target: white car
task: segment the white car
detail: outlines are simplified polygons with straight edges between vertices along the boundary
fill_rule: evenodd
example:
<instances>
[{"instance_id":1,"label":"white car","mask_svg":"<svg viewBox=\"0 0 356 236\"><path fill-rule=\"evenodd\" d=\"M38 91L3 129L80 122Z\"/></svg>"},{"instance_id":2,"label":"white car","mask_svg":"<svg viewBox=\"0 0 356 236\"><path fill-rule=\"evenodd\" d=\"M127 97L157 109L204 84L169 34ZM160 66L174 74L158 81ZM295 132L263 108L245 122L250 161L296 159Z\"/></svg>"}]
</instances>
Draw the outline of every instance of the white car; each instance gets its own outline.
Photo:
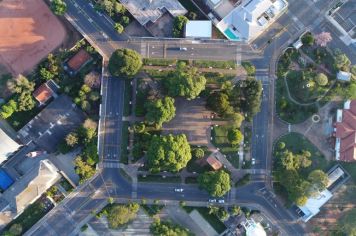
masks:
<instances>
[{"instance_id":1,"label":"white car","mask_svg":"<svg viewBox=\"0 0 356 236\"><path fill-rule=\"evenodd\" d=\"M174 191L177 192L182 192L185 191L181 188L175 188Z\"/></svg>"},{"instance_id":2,"label":"white car","mask_svg":"<svg viewBox=\"0 0 356 236\"><path fill-rule=\"evenodd\" d=\"M220 199L219 198L218 203L224 204L222 203L225 203L224 199Z\"/></svg>"},{"instance_id":3,"label":"white car","mask_svg":"<svg viewBox=\"0 0 356 236\"><path fill-rule=\"evenodd\" d=\"M209 199L209 202L212 203L216 203L216 199Z\"/></svg>"},{"instance_id":4,"label":"white car","mask_svg":"<svg viewBox=\"0 0 356 236\"><path fill-rule=\"evenodd\" d=\"M180 47L180 50L183 51L187 51L187 48L185 47Z\"/></svg>"},{"instance_id":5,"label":"white car","mask_svg":"<svg viewBox=\"0 0 356 236\"><path fill-rule=\"evenodd\" d=\"M251 160L251 164L254 165L256 164L256 161L253 157Z\"/></svg>"}]
</instances>

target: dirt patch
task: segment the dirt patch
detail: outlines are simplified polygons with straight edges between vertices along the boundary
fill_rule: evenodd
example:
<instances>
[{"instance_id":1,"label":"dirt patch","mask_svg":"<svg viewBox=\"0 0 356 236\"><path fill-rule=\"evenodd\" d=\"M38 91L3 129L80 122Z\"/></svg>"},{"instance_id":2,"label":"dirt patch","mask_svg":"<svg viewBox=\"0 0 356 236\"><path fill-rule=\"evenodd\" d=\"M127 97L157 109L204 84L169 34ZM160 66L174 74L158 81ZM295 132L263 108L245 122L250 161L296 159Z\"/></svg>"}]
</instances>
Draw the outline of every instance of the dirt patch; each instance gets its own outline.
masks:
<instances>
[{"instance_id":1,"label":"dirt patch","mask_svg":"<svg viewBox=\"0 0 356 236\"><path fill-rule=\"evenodd\" d=\"M0 4L0 64L4 64L13 75L29 72L40 60L48 55L48 53L52 51L62 43L65 37L66 33L65 29L58 19L53 14L43 0L2 0Z\"/></svg>"}]
</instances>

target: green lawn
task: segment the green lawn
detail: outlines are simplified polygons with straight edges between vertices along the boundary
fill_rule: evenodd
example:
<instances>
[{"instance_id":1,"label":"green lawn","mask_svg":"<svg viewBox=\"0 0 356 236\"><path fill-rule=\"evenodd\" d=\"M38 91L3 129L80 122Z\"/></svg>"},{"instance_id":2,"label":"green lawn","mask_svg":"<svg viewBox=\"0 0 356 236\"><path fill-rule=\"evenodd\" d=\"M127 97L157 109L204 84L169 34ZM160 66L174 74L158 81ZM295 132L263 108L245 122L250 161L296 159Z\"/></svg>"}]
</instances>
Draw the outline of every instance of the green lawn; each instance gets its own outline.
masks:
<instances>
[{"instance_id":1,"label":"green lawn","mask_svg":"<svg viewBox=\"0 0 356 236\"><path fill-rule=\"evenodd\" d=\"M190 207L186 206L182 208L188 213L192 212L194 209L198 211L205 220L220 234L226 230L226 226L214 215L213 214L209 214L209 209L205 207Z\"/></svg>"},{"instance_id":2,"label":"green lawn","mask_svg":"<svg viewBox=\"0 0 356 236\"><path fill-rule=\"evenodd\" d=\"M231 69L236 69L237 67L236 61L232 60L224 61L219 61L201 60L194 60L193 62L193 66L200 68L209 68L209 67L221 69L228 69L233 68Z\"/></svg>"},{"instance_id":3,"label":"green lawn","mask_svg":"<svg viewBox=\"0 0 356 236\"><path fill-rule=\"evenodd\" d=\"M313 46L303 45L301 48L302 51L317 63L320 64L324 64L326 68L330 70L331 72L335 73L337 72L335 66L334 67L335 61L333 55L325 48L314 45Z\"/></svg>"},{"instance_id":4,"label":"green lawn","mask_svg":"<svg viewBox=\"0 0 356 236\"><path fill-rule=\"evenodd\" d=\"M173 183L179 183L181 182L181 178L178 176L168 176L164 178L161 177L163 176L155 175L146 175L146 177L144 177L141 175L138 176L138 181L141 182L156 182Z\"/></svg>"},{"instance_id":5,"label":"green lawn","mask_svg":"<svg viewBox=\"0 0 356 236\"><path fill-rule=\"evenodd\" d=\"M39 113L40 113L41 109L36 106L31 110L27 111L18 111L13 113L10 117L6 119L13 128L17 131L21 129L24 126L31 120Z\"/></svg>"},{"instance_id":6,"label":"green lawn","mask_svg":"<svg viewBox=\"0 0 356 236\"><path fill-rule=\"evenodd\" d=\"M129 145L129 130L128 132L129 122L127 121L123 121L122 125L121 142L121 151L120 162L126 164L128 164L128 152L127 148Z\"/></svg>"},{"instance_id":7,"label":"green lawn","mask_svg":"<svg viewBox=\"0 0 356 236\"><path fill-rule=\"evenodd\" d=\"M307 175L310 172L315 169L320 169L326 171L327 171L329 166L327 161L320 151L310 142L307 138L300 134L292 132L280 138L276 143L280 142L284 142L286 144L286 148L294 153L298 153L302 151L302 150L306 150L310 152L311 154L312 165L309 167L302 170L301 171Z\"/></svg>"},{"instance_id":8,"label":"green lawn","mask_svg":"<svg viewBox=\"0 0 356 236\"><path fill-rule=\"evenodd\" d=\"M150 216L152 217L153 216L158 214L164 207L163 205L152 205L142 204L141 206L146 213Z\"/></svg>"},{"instance_id":9,"label":"green lawn","mask_svg":"<svg viewBox=\"0 0 356 236\"><path fill-rule=\"evenodd\" d=\"M174 65L178 62L177 61L176 59L165 59L149 58L144 58L143 61L143 65L161 66L165 66Z\"/></svg>"},{"instance_id":10,"label":"green lawn","mask_svg":"<svg viewBox=\"0 0 356 236\"><path fill-rule=\"evenodd\" d=\"M227 135L228 131L231 127L227 125L223 125L225 126L214 126L213 130L212 131L212 141L215 146L220 149L220 152L224 154L230 162L235 168L238 168L238 146L236 145L232 146L229 142L227 138Z\"/></svg>"}]
</instances>

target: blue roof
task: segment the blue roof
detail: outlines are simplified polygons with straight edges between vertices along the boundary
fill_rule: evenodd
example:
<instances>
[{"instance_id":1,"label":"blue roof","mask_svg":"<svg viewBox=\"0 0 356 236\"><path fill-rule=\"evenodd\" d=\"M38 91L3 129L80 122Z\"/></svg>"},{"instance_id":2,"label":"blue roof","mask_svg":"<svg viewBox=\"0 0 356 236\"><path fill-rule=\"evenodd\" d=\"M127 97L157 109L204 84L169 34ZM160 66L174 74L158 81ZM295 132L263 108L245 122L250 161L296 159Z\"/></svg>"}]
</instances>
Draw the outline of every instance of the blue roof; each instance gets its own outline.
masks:
<instances>
[{"instance_id":1,"label":"blue roof","mask_svg":"<svg viewBox=\"0 0 356 236\"><path fill-rule=\"evenodd\" d=\"M0 169L0 189L4 191L10 187L14 182L13 180L4 170Z\"/></svg>"}]
</instances>

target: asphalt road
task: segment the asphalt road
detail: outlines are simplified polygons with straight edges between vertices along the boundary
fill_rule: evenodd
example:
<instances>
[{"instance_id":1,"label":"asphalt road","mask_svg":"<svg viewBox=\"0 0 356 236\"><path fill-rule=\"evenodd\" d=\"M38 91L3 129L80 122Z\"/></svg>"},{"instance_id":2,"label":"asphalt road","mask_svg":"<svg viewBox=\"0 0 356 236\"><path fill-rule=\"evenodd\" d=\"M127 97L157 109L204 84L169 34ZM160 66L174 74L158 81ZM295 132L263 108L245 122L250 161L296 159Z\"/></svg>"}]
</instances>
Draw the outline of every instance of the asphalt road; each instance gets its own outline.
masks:
<instances>
[{"instance_id":1,"label":"asphalt road","mask_svg":"<svg viewBox=\"0 0 356 236\"><path fill-rule=\"evenodd\" d=\"M242 60L251 60L257 69L256 78L262 80L264 89L261 110L255 117L253 121L252 154L257 160L255 168L270 170L271 158L271 133L273 129L271 122L273 111L274 92L272 68L276 60L275 55L279 53L281 47L285 47L296 39L307 26L314 28L323 21L321 9L325 10L331 1L319 1L313 2L305 0L290 1L289 12L280 18L275 26L283 25L283 29L277 33L272 30L259 38L259 42L255 42L262 47L260 54L252 49L248 45L241 43L196 41L181 39L174 40L158 39L136 39L117 34L109 20L100 15L83 0L66 0L68 8L67 17L100 52L107 59L115 49L123 47L135 49L144 57L163 58L196 59L225 60L234 60L238 63ZM101 122L99 134L99 150L103 163L98 175L88 184L84 185L48 214L29 231L25 235L73 235L83 221L89 218L92 211L98 209L106 203L108 197L113 197L117 199L164 199L164 201L178 201L197 202L201 204L206 204L209 198L208 194L191 185L167 184L147 184L143 183L133 184L125 179L120 173L118 168L119 164L123 100L124 83L116 78L104 77L102 90L103 102L101 109ZM295 218L275 199L274 194L270 192L263 181L267 178L262 175L253 175L251 184L238 189L233 189L225 198L226 204L248 204L266 212L274 222L282 227L283 234L296 235L303 235L304 229L295 222ZM174 193L174 187L182 187L186 190L182 193ZM177 50L182 47L186 47L187 51ZM301 8L301 4L307 7Z\"/></svg>"}]
</instances>

